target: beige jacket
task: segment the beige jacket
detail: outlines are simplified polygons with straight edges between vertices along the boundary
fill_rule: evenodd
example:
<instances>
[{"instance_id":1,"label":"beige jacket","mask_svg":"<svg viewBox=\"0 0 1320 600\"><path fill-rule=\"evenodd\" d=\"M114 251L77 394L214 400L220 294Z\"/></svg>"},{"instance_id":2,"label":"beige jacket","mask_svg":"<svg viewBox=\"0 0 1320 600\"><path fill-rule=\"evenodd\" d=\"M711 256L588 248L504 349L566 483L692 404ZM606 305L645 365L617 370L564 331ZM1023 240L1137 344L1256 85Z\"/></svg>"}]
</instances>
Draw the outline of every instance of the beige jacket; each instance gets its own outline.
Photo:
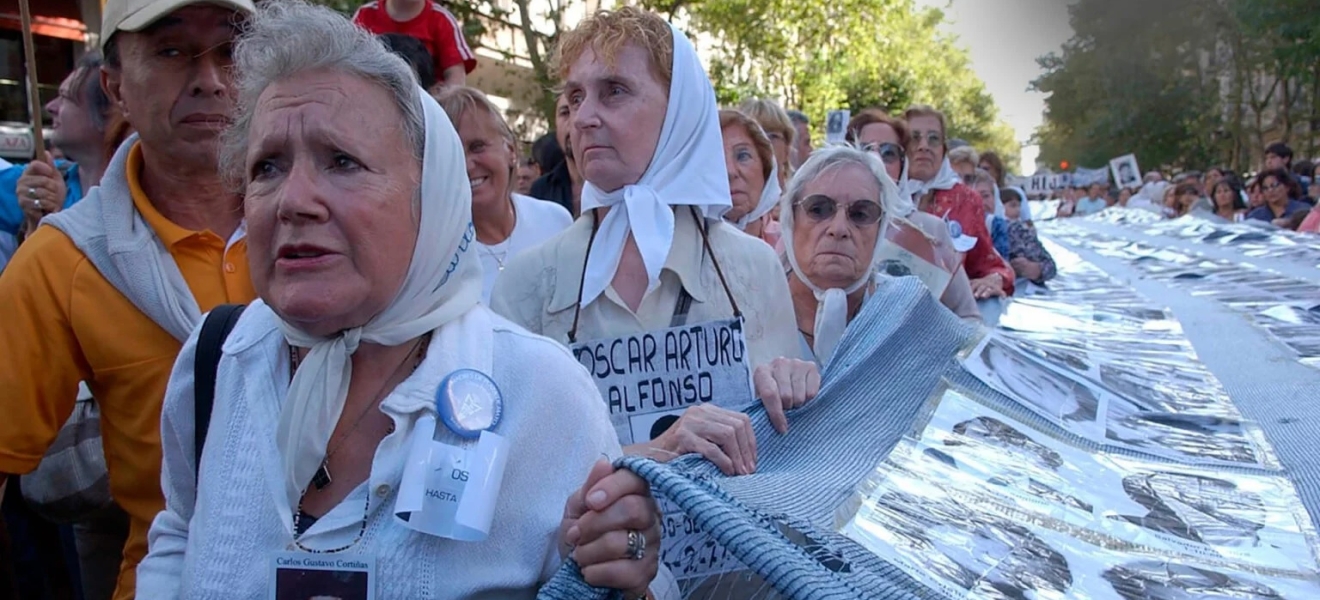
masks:
<instances>
[{"instance_id":1,"label":"beige jacket","mask_svg":"<svg viewBox=\"0 0 1320 600\"><path fill-rule=\"evenodd\" d=\"M693 300L686 324L733 318L734 311L690 212L681 206L675 209L675 237L657 287L646 294L637 312L631 311L610 286L601 297L581 309L577 337L579 343L668 328L681 292L685 288ZM496 281L489 306L497 313L531 331L567 344L577 304L588 242L592 232L591 216L580 217L570 228L537 247L528 250L511 260ZM746 342L753 367L766 364L778 357L799 358L798 332L788 287L778 260L770 246L721 221L707 221L710 246L745 321Z\"/></svg>"}]
</instances>

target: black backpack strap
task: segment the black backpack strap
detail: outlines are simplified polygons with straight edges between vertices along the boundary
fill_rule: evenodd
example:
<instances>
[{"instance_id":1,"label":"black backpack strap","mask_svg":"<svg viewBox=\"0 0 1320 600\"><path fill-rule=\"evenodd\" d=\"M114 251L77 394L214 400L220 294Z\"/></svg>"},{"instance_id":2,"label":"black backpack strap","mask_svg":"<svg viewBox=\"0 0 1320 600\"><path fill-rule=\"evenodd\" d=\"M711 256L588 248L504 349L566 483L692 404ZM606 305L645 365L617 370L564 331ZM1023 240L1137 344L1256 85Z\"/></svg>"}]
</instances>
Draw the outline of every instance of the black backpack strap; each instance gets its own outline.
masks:
<instances>
[{"instance_id":1,"label":"black backpack strap","mask_svg":"<svg viewBox=\"0 0 1320 600\"><path fill-rule=\"evenodd\" d=\"M246 306L237 304L228 304L215 307L207 316L200 331L195 353L194 376L195 412L194 416L195 432L195 445L194 465L198 478L200 474L200 461L209 427L214 400L218 365L222 355L223 344L241 315Z\"/></svg>"}]
</instances>

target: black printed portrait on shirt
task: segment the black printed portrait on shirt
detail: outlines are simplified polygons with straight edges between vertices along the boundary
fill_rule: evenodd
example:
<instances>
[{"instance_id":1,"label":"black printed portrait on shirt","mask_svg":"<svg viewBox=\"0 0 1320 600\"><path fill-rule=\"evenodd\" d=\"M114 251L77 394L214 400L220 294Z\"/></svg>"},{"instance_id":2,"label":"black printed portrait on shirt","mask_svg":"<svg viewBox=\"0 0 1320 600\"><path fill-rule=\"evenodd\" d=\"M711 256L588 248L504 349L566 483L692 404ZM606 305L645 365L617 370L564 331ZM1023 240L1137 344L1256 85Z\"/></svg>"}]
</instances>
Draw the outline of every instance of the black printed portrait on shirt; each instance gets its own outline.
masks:
<instances>
[{"instance_id":1,"label":"black printed portrait on shirt","mask_svg":"<svg viewBox=\"0 0 1320 600\"><path fill-rule=\"evenodd\" d=\"M276 600L369 600L369 574L365 571L279 568L276 575Z\"/></svg>"}]
</instances>

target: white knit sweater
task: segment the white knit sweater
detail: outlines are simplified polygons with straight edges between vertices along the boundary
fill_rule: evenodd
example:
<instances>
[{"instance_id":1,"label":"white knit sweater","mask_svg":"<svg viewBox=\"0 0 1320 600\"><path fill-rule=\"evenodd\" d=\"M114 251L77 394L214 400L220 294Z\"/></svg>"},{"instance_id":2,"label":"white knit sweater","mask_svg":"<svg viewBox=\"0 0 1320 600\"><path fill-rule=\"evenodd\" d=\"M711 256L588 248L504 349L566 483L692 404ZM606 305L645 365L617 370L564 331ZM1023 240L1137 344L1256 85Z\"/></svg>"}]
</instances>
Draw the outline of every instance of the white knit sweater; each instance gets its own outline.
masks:
<instances>
[{"instance_id":1,"label":"white knit sweater","mask_svg":"<svg viewBox=\"0 0 1320 600\"><path fill-rule=\"evenodd\" d=\"M592 464L604 456L619 457L620 448L592 379L561 345L526 332L478 306L461 318L436 331L425 360L413 374L382 401L381 410L393 420L396 429L378 446L369 479L309 529L299 542L310 548L335 548L351 543L358 533L369 496L370 512L363 538L348 551L376 557L377 599L531 598L561 563L556 536L567 497L582 485ZM292 510L283 492L281 461L275 438L279 412L288 384L288 352L272 311L259 300L247 309L226 343L217 379L216 400L202 461L200 486L193 484L194 398L193 370L197 333L184 346L171 378L162 412L163 484L166 506L153 523L149 536L150 551L138 568L138 597L153 599L267 599L271 591L273 554L291 549ZM456 542L415 532L395 522L393 510L412 427L420 415L434 412L434 393L444 375L489 351L485 362L504 399L504 416L496 431L510 441L510 454L489 538L481 543ZM653 588L668 597L672 581L664 571Z\"/></svg>"}]
</instances>

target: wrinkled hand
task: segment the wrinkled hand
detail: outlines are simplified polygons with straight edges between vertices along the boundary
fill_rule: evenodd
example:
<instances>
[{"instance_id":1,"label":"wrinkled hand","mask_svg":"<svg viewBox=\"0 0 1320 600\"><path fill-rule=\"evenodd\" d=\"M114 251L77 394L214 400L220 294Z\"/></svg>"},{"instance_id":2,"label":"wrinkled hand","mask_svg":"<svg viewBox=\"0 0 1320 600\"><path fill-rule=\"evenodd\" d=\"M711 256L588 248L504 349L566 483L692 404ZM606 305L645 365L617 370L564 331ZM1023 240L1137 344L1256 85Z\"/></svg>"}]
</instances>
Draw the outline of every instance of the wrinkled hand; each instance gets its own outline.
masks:
<instances>
[{"instance_id":1,"label":"wrinkled hand","mask_svg":"<svg viewBox=\"0 0 1320 600\"><path fill-rule=\"evenodd\" d=\"M687 409L673 426L651 443L665 454L661 461L690 453L698 453L713 463L726 475L745 475L755 472L757 448L749 417L745 414L717 407L710 404L700 404Z\"/></svg>"},{"instance_id":2,"label":"wrinkled hand","mask_svg":"<svg viewBox=\"0 0 1320 600\"><path fill-rule=\"evenodd\" d=\"M658 573L662 531L659 511L646 481L626 469L616 469L603 458L594 465L584 485L568 499L560 529L562 555L576 559L586 583L597 587L622 590L630 597L646 595L647 587ZM645 538L645 554L639 561L628 557L628 531L635 531Z\"/></svg>"},{"instance_id":3,"label":"wrinkled hand","mask_svg":"<svg viewBox=\"0 0 1320 600\"><path fill-rule=\"evenodd\" d=\"M53 165L53 158L47 152L44 160L35 160L28 164L17 181L15 189L18 203L30 226L35 226L42 217L62 209L67 192L67 188L62 176Z\"/></svg>"},{"instance_id":4,"label":"wrinkled hand","mask_svg":"<svg viewBox=\"0 0 1320 600\"><path fill-rule=\"evenodd\" d=\"M998 274L993 274L986 277L971 280L970 284L975 298L979 300L994 297L1001 297L1006 295L1003 286L1003 278Z\"/></svg>"},{"instance_id":5,"label":"wrinkled hand","mask_svg":"<svg viewBox=\"0 0 1320 600\"><path fill-rule=\"evenodd\" d=\"M755 393L760 399L775 430L781 434L787 433L788 429L786 411L799 408L818 394L821 382L818 366L814 362L785 358L777 358L769 364L757 367L754 374Z\"/></svg>"},{"instance_id":6,"label":"wrinkled hand","mask_svg":"<svg viewBox=\"0 0 1320 600\"><path fill-rule=\"evenodd\" d=\"M1042 274L1042 264L1022 257L1011 259L1010 263L1018 276L1031 281L1038 281Z\"/></svg>"}]
</instances>

